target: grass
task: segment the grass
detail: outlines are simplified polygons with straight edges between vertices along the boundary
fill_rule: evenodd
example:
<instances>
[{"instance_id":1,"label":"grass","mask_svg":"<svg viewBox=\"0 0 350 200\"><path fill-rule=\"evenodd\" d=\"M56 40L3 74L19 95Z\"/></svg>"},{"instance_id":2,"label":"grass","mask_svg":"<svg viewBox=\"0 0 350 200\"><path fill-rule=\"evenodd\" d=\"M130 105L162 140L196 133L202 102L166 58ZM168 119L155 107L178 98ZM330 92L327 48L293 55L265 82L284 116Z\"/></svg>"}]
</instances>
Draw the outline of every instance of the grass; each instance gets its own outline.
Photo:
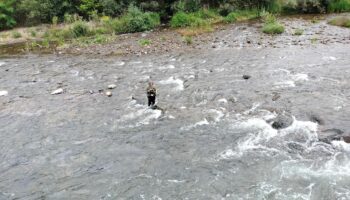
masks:
<instances>
[{"instance_id":1,"label":"grass","mask_svg":"<svg viewBox=\"0 0 350 200\"><path fill-rule=\"evenodd\" d=\"M185 36L184 35L183 40L187 45L191 45L193 42L192 36Z\"/></svg>"},{"instance_id":2,"label":"grass","mask_svg":"<svg viewBox=\"0 0 350 200\"><path fill-rule=\"evenodd\" d=\"M204 33L214 32L214 28L212 26L208 25L209 26L195 27L190 27L179 29L176 31L179 33L183 36L195 36L200 35Z\"/></svg>"},{"instance_id":3,"label":"grass","mask_svg":"<svg viewBox=\"0 0 350 200\"><path fill-rule=\"evenodd\" d=\"M31 29L30 32L31 37L36 37L37 36L37 32L33 29Z\"/></svg>"},{"instance_id":4,"label":"grass","mask_svg":"<svg viewBox=\"0 0 350 200\"><path fill-rule=\"evenodd\" d=\"M13 31L12 33L12 37L16 39L19 38L23 37L22 36L22 34L21 33L17 31Z\"/></svg>"},{"instance_id":5,"label":"grass","mask_svg":"<svg viewBox=\"0 0 350 200\"><path fill-rule=\"evenodd\" d=\"M345 27L350 28L350 17L336 17L334 18L328 22L329 24L337 26Z\"/></svg>"},{"instance_id":6,"label":"grass","mask_svg":"<svg viewBox=\"0 0 350 200\"><path fill-rule=\"evenodd\" d=\"M318 39L319 38L314 37L312 38L310 39L312 40L310 40L312 44L313 44L317 43Z\"/></svg>"},{"instance_id":7,"label":"grass","mask_svg":"<svg viewBox=\"0 0 350 200\"><path fill-rule=\"evenodd\" d=\"M142 39L138 41L139 45L142 46L148 46L152 43L151 40L146 39Z\"/></svg>"},{"instance_id":8,"label":"grass","mask_svg":"<svg viewBox=\"0 0 350 200\"><path fill-rule=\"evenodd\" d=\"M262 31L267 34L282 34L285 30L284 26L278 23L268 23L263 26Z\"/></svg>"},{"instance_id":9,"label":"grass","mask_svg":"<svg viewBox=\"0 0 350 200\"><path fill-rule=\"evenodd\" d=\"M263 32L267 34L282 34L285 30L284 26L278 22L277 18L273 15L268 13L263 16L263 19L265 23L262 29Z\"/></svg>"},{"instance_id":10,"label":"grass","mask_svg":"<svg viewBox=\"0 0 350 200\"><path fill-rule=\"evenodd\" d=\"M197 27L209 25L209 22L206 20L202 18L196 13L192 13L178 12L172 18L170 22L171 27L175 28L188 27Z\"/></svg>"},{"instance_id":11,"label":"grass","mask_svg":"<svg viewBox=\"0 0 350 200\"><path fill-rule=\"evenodd\" d=\"M235 11L228 14L224 19L224 21L228 23L232 23L238 21L244 21L254 19L258 17L259 16L259 12L256 10L243 10L239 11Z\"/></svg>"},{"instance_id":12,"label":"grass","mask_svg":"<svg viewBox=\"0 0 350 200\"><path fill-rule=\"evenodd\" d=\"M349 12L350 10L350 0L331 0L328 7L328 11L331 12Z\"/></svg>"},{"instance_id":13,"label":"grass","mask_svg":"<svg viewBox=\"0 0 350 200\"><path fill-rule=\"evenodd\" d=\"M303 29L296 29L294 33L293 34L293 35L298 36L303 35L304 31Z\"/></svg>"}]
</instances>

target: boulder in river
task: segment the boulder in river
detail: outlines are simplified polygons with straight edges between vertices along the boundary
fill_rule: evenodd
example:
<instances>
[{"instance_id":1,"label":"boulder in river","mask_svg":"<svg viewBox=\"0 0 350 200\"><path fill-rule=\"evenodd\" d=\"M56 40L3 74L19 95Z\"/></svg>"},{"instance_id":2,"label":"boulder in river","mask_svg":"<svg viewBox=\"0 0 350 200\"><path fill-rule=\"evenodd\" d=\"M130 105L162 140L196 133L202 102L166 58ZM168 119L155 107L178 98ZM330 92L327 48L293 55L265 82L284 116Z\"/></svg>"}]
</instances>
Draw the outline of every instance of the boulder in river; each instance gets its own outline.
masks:
<instances>
[{"instance_id":1,"label":"boulder in river","mask_svg":"<svg viewBox=\"0 0 350 200\"><path fill-rule=\"evenodd\" d=\"M292 116L285 114L281 114L279 115L275 118L271 120L272 122L272 127L277 130L286 128L292 125L293 121L293 120Z\"/></svg>"},{"instance_id":2,"label":"boulder in river","mask_svg":"<svg viewBox=\"0 0 350 200\"><path fill-rule=\"evenodd\" d=\"M63 93L65 91L61 88L60 88L58 89L57 89L52 92L51 91L51 95L55 95Z\"/></svg>"}]
</instances>

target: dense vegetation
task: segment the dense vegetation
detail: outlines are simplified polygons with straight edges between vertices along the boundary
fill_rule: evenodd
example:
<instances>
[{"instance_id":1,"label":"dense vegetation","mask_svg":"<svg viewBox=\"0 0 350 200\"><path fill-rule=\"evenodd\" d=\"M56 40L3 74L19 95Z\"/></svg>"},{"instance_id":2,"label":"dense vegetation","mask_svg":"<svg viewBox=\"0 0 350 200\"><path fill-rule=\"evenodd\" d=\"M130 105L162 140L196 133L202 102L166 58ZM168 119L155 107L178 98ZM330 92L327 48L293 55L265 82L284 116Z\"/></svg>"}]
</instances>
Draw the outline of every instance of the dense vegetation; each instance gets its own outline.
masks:
<instances>
[{"instance_id":1,"label":"dense vegetation","mask_svg":"<svg viewBox=\"0 0 350 200\"><path fill-rule=\"evenodd\" d=\"M0 0L0 29L10 28L16 25L33 25L43 23L51 23L55 17L58 23L63 22L67 16L76 14L82 17L86 20L97 18L103 16L108 16L112 18L119 17L126 13L131 4L139 8L142 12L157 13L163 21L168 21L175 14L176 18L173 23L174 26L185 26L176 24L175 20L180 20L187 13L197 12L204 8L215 9L222 17L227 17L226 21L235 21L237 17L231 12L236 12L240 10L263 9L276 13L287 12L319 13L324 12L339 12L350 11L350 0L156 0L65 0ZM184 21L184 24L203 23L195 19L196 17L190 16L190 21ZM148 23L155 17L150 16L144 23ZM140 30L146 29L143 26ZM130 31L137 31L134 28ZM131 23L140 23L135 21Z\"/></svg>"},{"instance_id":2,"label":"dense vegetation","mask_svg":"<svg viewBox=\"0 0 350 200\"><path fill-rule=\"evenodd\" d=\"M223 23L231 23L261 17L264 21L263 32L269 34L280 34L284 32L284 26L276 20L275 14L292 13L309 13L342 12L350 11L350 0L156 0L33 0L0 0L0 31L17 27L29 27L41 24L50 24L43 27L39 26L22 30L17 29L0 33L0 37L5 41L9 38L25 38L33 39L33 46L45 46L52 42L60 44L72 43L87 44L106 43L113 39L114 35L125 33L140 32L154 29L163 22L174 28L184 37L184 43L192 44L192 36L214 30L212 24ZM330 24L346 27L350 27L349 18L334 19ZM150 46L150 41L139 41L140 46ZM303 30L296 30L294 35L303 35ZM44 43L36 44L37 38Z\"/></svg>"}]
</instances>

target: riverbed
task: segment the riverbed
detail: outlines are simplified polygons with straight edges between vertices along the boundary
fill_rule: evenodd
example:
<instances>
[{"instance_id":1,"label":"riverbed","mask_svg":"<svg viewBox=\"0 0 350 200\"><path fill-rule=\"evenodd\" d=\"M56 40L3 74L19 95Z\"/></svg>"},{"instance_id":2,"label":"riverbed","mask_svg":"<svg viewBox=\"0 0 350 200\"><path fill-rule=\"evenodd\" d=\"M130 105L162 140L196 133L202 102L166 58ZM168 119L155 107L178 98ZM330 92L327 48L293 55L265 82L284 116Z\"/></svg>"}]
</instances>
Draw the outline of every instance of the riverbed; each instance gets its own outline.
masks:
<instances>
[{"instance_id":1,"label":"riverbed","mask_svg":"<svg viewBox=\"0 0 350 200\"><path fill-rule=\"evenodd\" d=\"M0 199L204 199L310 199L315 200L350 199L350 145L342 141L327 143L319 141L323 130L338 129L346 133L350 129L349 85L350 72L349 45L338 43L325 45L319 43L306 46L290 45L282 48L266 47L230 47L222 46L183 52L121 57L104 57L81 55L76 56L60 54L38 55L30 54L0 59L0 91L7 91L0 98ZM267 121L280 113L290 113L294 118L293 124L285 129L275 130ZM152 110L147 107L145 89L149 80L153 80L158 90L157 105L163 110ZM115 84L111 98L105 95L109 84ZM311 115L322 119L322 124L313 121ZM52 96L51 92L62 88L62 93ZM250 79L243 79L242 75L250 75Z\"/></svg>"}]
</instances>

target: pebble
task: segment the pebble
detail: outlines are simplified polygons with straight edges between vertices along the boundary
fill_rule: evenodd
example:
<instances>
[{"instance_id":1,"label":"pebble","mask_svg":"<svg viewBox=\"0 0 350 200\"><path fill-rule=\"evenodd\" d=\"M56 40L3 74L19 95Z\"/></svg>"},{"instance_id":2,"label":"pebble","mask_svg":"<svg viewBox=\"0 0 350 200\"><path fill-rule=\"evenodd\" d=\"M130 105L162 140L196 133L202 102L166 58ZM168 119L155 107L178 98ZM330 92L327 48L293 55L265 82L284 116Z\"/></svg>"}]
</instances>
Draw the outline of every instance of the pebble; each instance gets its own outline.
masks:
<instances>
[{"instance_id":1,"label":"pebble","mask_svg":"<svg viewBox=\"0 0 350 200\"><path fill-rule=\"evenodd\" d=\"M112 96L112 92L110 91L108 91L104 94L106 94L106 96L111 97Z\"/></svg>"},{"instance_id":2,"label":"pebble","mask_svg":"<svg viewBox=\"0 0 350 200\"><path fill-rule=\"evenodd\" d=\"M0 91L0 96L7 96L8 94L8 92L6 91Z\"/></svg>"},{"instance_id":3,"label":"pebble","mask_svg":"<svg viewBox=\"0 0 350 200\"><path fill-rule=\"evenodd\" d=\"M251 76L249 75L243 75L243 79L247 80L251 78Z\"/></svg>"},{"instance_id":4,"label":"pebble","mask_svg":"<svg viewBox=\"0 0 350 200\"><path fill-rule=\"evenodd\" d=\"M113 89L117 87L118 86L114 84L110 84L109 86L108 84L108 89Z\"/></svg>"},{"instance_id":5,"label":"pebble","mask_svg":"<svg viewBox=\"0 0 350 200\"><path fill-rule=\"evenodd\" d=\"M51 95L55 95L63 93L64 90L61 88L60 88L56 90L55 89L52 93L51 91Z\"/></svg>"}]
</instances>

